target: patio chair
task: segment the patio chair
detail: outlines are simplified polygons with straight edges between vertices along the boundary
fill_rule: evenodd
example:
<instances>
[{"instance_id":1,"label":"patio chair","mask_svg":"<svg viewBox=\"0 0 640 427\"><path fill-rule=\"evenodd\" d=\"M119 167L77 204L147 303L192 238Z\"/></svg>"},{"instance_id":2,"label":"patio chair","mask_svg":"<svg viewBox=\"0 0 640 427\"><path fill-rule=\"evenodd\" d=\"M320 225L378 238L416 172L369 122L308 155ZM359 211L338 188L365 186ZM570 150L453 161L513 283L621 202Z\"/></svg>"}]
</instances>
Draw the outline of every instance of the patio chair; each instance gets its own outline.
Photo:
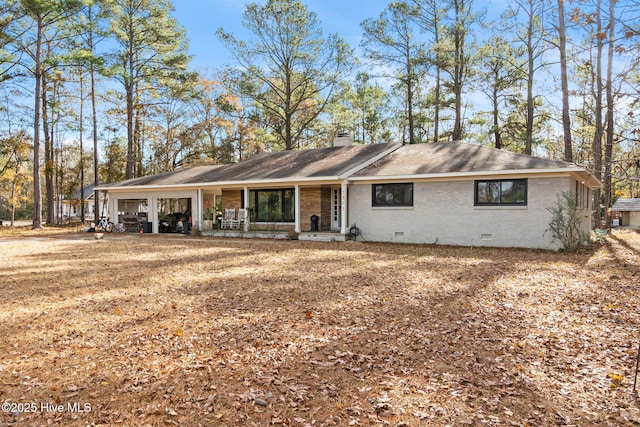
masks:
<instances>
[{"instance_id":1,"label":"patio chair","mask_svg":"<svg viewBox=\"0 0 640 427\"><path fill-rule=\"evenodd\" d=\"M245 225L244 224L247 218L247 210L242 208L241 207L238 211L237 219L232 220L231 228L241 228L241 225Z\"/></svg>"},{"instance_id":2,"label":"patio chair","mask_svg":"<svg viewBox=\"0 0 640 427\"><path fill-rule=\"evenodd\" d=\"M233 228L234 223L235 219L235 208L226 208L224 212L224 215L221 220L221 228Z\"/></svg>"}]
</instances>

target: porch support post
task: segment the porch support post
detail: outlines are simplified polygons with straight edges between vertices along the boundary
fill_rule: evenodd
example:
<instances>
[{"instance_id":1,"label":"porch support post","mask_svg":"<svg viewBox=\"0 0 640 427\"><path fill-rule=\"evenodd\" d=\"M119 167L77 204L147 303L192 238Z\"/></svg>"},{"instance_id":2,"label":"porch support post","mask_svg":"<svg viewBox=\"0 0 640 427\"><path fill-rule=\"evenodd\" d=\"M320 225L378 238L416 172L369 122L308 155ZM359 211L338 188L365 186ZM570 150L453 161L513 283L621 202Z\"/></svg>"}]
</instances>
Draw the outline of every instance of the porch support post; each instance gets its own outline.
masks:
<instances>
[{"instance_id":1,"label":"porch support post","mask_svg":"<svg viewBox=\"0 0 640 427\"><path fill-rule=\"evenodd\" d=\"M196 212L192 212L192 227L196 227L198 230L202 230L202 225L201 227L202 222L203 212L203 202L202 189L198 188L196 191Z\"/></svg>"},{"instance_id":2,"label":"porch support post","mask_svg":"<svg viewBox=\"0 0 640 427\"><path fill-rule=\"evenodd\" d=\"M95 215L95 223L97 224L102 213L107 209L108 209L108 206L104 206L108 203L107 194L109 194L105 191L100 190L100 191L96 192L98 193L98 210Z\"/></svg>"},{"instance_id":3,"label":"porch support post","mask_svg":"<svg viewBox=\"0 0 640 427\"><path fill-rule=\"evenodd\" d=\"M300 197L300 185L296 183L295 188L295 193L294 197L295 201L295 223L294 230L297 234L301 232L301 226Z\"/></svg>"},{"instance_id":4,"label":"porch support post","mask_svg":"<svg viewBox=\"0 0 640 427\"><path fill-rule=\"evenodd\" d=\"M246 216L244 224L244 231L248 232L250 227L250 214L248 209L249 209L250 200L249 193L249 187L244 186L244 207L246 210Z\"/></svg>"},{"instance_id":5,"label":"porch support post","mask_svg":"<svg viewBox=\"0 0 640 427\"><path fill-rule=\"evenodd\" d=\"M347 206L348 202L347 193L348 180L343 180L341 187L341 234L346 235L348 231L348 212Z\"/></svg>"},{"instance_id":6,"label":"porch support post","mask_svg":"<svg viewBox=\"0 0 640 427\"><path fill-rule=\"evenodd\" d=\"M116 197L109 197L109 202L107 210L107 216L109 220L115 224L119 223L118 222L118 198Z\"/></svg>"},{"instance_id":7,"label":"porch support post","mask_svg":"<svg viewBox=\"0 0 640 427\"><path fill-rule=\"evenodd\" d=\"M148 207L148 221L152 221L152 233L159 233L158 205L157 196L151 197Z\"/></svg>"}]
</instances>

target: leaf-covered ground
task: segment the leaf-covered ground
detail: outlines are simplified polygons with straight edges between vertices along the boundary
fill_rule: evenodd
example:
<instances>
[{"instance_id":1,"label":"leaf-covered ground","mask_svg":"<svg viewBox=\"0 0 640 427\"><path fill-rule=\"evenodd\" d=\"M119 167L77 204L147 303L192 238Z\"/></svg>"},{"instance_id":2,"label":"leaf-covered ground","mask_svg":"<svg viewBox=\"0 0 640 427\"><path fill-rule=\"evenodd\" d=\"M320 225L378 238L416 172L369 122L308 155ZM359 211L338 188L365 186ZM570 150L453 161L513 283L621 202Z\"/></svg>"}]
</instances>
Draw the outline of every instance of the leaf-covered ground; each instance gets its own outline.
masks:
<instances>
[{"instance_id":1,"label":"leaf-covered ground","mask_svg":"<svg viewBox=\"0 0 640 427\"><path fill-rule=\"evenodd\" d=\"M92 235L36 232L0 236L0 402L4 402L0 425L34 425L327 426L549 426L640 425L640 414L632 390L640 331L640 234L620 229L608 237L608 243L587 254L563 254L539 251L361 243L327 243L203 238L194 236L108 235L97 241Z\"/></svg>"}]
</instances>

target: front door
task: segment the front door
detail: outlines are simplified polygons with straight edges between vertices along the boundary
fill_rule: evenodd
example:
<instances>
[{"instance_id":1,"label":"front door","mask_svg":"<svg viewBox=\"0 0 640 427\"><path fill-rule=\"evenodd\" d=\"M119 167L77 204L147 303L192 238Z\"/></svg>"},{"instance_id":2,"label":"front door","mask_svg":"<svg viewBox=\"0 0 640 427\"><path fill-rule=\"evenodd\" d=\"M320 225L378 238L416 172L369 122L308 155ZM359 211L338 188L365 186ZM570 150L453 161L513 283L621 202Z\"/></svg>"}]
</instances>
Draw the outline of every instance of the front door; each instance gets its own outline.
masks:
<instances>
[{"instance_id":1,"label":"front door","mask_svg":"<svg viewBox=\"0 0 640 427\"><path fill-rule=\"evenodd\" d=\"M332 187L331 192L332 203L331 204L331 230L341 230L341 187Z\"/></svg>"}]
</instances>

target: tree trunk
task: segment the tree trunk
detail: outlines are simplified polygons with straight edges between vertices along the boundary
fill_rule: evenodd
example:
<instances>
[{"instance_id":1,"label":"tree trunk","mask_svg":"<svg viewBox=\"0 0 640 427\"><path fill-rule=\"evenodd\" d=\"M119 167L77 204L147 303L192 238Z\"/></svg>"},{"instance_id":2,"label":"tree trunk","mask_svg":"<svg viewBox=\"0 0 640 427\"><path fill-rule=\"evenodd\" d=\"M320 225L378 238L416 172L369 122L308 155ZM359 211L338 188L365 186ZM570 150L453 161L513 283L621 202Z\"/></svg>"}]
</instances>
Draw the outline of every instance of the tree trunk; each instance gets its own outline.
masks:
<instances>
[{"instance_id":1,"label":"tree trunk","mask_svg":"<svg viewBox=\"0 0 640 427\"><path fill-rule=\"evenodd\" d=\"M558 23L559 45L561 76L562 104L562 121L563 129L564 151L564 160L570 162L574 161L573 160L571 126L571 120L569 108L569 97L568 88L567 65L566 38L564 0L557 0L558 6Z\"/></svg>"},{"instance_id":2,"label":"tree trunk","mask_svg":"<svg viewBox=\"0 0 640 427\"><path fill-rule=\"evenodd\" d=\"M10 213L11 211L10 223L11 227L15 227L15 191L17 184L16 180L18 176L18 174L16 173L13 180L11 190L11 194Z\"/></svg>"},{"instance_id":3,"label":"tree trunk","mask_svg":"<svg viewBox=\"0 0 640 427\"><path fill-rule=\"evenodd\" d=\"M495 84L493 87L493 94L492 98L493 104L493 113L492 111L493 119L493 130L495 142L495 149L502 149L502 144L500 128L499 123L499 111L498 90Z\"/></svg>"},{"instance_id":4,"label":"tree trunk","mask_svg":"<svg viewBox=\"0 0 640 427\"><path fill-rule=\"evenodd\" d=\"M533 130L535 109L533 91L535 68L535 55L533 43L533 35L534 15L533 1L529 0L529 22L527 32L527 44L528 64L527 87L526 118L525 143L525 148L524 153L528 155L532 155Z\"/></svg>"},{"instance_id":5,"label":"tree trunk","mask_svg":"<svg viewBox=\"0 0 640 427\"><path fill-rule=\"evenodd\" d=\"M99 219L99 210L100 206L99 191L95 189L100 185L99 170L98 141L96 93L95 89L96 83L95 73L96 73L94 62L92 60L89 64L90 90L90 96L92 111L92 129L93 151L94 192L94 223L97 223ZM87 35L87 45L92 53L95 49L93 36L94 34L93 29L90 29ZM88 18L88 22L93 22L93 7L89 6L87 10Z\"/></svg>"},{"instance_id":6,"label":"tree trunk","mask_svg":"<svg viewBox=\"0 0 640 427\"><path fill-rule=\"evenodd\" d=\"M454 46L455 52L455 59L453 81L453 90L455 101L455 110L454 125L451 138L455 141L461 140L463 136L462 125L462 90L464 74L464 70L466 66L464 55L464 31L462 20L464 4L459 0L454 0L455 14Z\"/></svg>"},{"instance_id":7,"label":"tree trunk","mask_svg":"<svg viewBox=\"0 0 640 427\"><path fill-rule=\"evenodd\" d=\"M94 222L97 223L99 216L99 210L100 206L99 199L99 191L95 189L99 186L100 181L99 176L99 167L98 144L97 119L96 97L95 92L95 69L93 63L90 65L91 91L90 95L92 107L92 124L93 132L92 130L93 144L93 158L94 180Z\"/></svg>"},{"instance_id":8,"label":"tree trunk","mask_svg":"<svg viewBox=\"0 0 640 427\"><path fill-rule=\"evenodd\" d=\"M52 109L49 130L51 144L49 146L50 151L48 156L51 160L51 187L51 206L54 211L53 217L56 224L61 224L61 215L58 211L61 211L61 207L57 207L61 204L58 195L63 193L61 189L56 188L56 177L58 168L62 168L61 163L62 156L56 158L55 151L55 123L59 123L60 115L60 109ZM59 87L60 83L54 81L51 98L55 101L59 101Z\"/></svg>"},{"instance_id":9,"label":"tree trunk","mask_svg":"<svg viewBox=\"0 0 640 427\"><path fill-rule=\"evenodd\" d=\"M45 188L46 210L46 223L50 225L55 223L54 192L54 170L53 147L53 128L50 129L50 124L48 94L48 83L46 75L42 72L42 87L41 91L42 105L42 126L44 138L45 170Z\"/></svg>"},{"instance_id":10,"label":"tree trunk","mask_svg":"<svg viewBox=\"0 0 640 427\"><path fill-rule=\"evenodd\" d=\"M58 195L62 194L63 181L64 175L63 177L62 159L62 155L61 150L58 150L57 156L54 151L54 162L56 165L54 185L55 187L55 193ZM62 222L63 215L63 211L62 204L58 196L56 202L56 211L57 223L59 226Z\"/></svg>"},{"instance_id":11,"label":"tree trunk","mask_svg":"<svg viewBox=\"0 0 640 427\"><path fill-rule=\"evenodd\" d=\"M285 150L293 150L292 129L292 121L293 121L291 109L292 85L291 78L291 74L288 69L285 73L285 94L284 92L285 100L284 110L285 126Z\"/></svg>"},{"instance_id":12,"label":"tree trunk","mask_svg":"<svg viewBox=\"0 0 640 427\"><path fill-rule=\"evenodd\" d=\"M129 19L128 35L129 45L127 50L126 67L128 68L125 73L126 74L124 81L126 95L127 127L127 139L128 143L127 148L126 179L134 178L134 150L135 144L134 121L134 95L135 83L134 78L135 74L135 53L133 49L134 32L133 23Z\"/></svg>"},{"instance_id":13,"label":"tree trunk","mask_svg":"<svg viewBox=\"0 0 640 427\"><path fill-rule=\"evenodd\" d=\"M602 75L602 60L603 42L600 38L596 37L596 41L597 51L595 60L596 64L595 76L593 76L595 84L594 95L594 135L592 144L592 148L594 159L594 173L599 180L603 181L602 166L602 142L603 134L602 107L602 94L603 90ZM597 229L601 227L600 207L601 201L601 190L597 188L594 192L594 201L593 205L595 209L594 215L594 224ZM597 28L596 35L602 32L601 14L601 0L598 0L596 17L597 23Z\"/></svg>"},{"instance_id":14,"label":"tree trunk","mask_svg":"<svg viewBox=\"0 0 640 427\"><path fill-rule=\"evenodd\" d=\"M614 108L613 87L613 81L612 72L613 74L614 40L615 34L614 30L615 24L614 14L615 10L615 0L610 0L609 5L609 23L608 28L609 32L608 37L609 41L608 46L607 76L606 79L606 100L607 106L606 123L607 121L604 167L604 196L605 218L605 228L611 227L612 218L609 214L609 210L612 204L612 159L614 140Z\"/></svg>"},{"instance_id":15,"label":"tree trunk","mask_svg":"<svg viewBox=\"0 0 640 427\"><path fill-rule=\"evenodd\" d=\"M142 176L143 172L143 128L142 124L143 120L142 115L143 114L139 99L136 98L135 104L133 124L133 139L134 157L133 161L134 165L133 176L136 177ZM137 90L133 92L137 93Z\"/></svg>"},{"instance_id":16,"label":"tree trunk","mask_svg":"<svg viewBox=\"0 0 640 427\"><path fill-rule=\"evenodd\" d=\"M434 123L434 133L433 142L435 143L439 142L439 123L441 100L441 69L440 62L436 60L435 92L435 96ZM437 8L434 8L434 45L439 46L440 39L439 28L439 20Z\"/></svg>"},{"instance_id":17,"label":"tree trunk","mask_svg":"<svg viewBox=\"0 0 640 427\"><path fill-rule=\"evenodd\" d=\"M42 71L42 63L41 54L42 48L43 26L42 17L38 16L35 18L37 26L36 51L35 58L35 68L34 75L35 79L34 102L34 125L33 146L34 152L33 159L34 195L33 218L32 229L38 229L42 228L42 202L40 172L40 131L41 107L40 103Z\"/></svg>"},{"instance_id":18,"label":"tree trunk","mask_svg":"<svg viewBox=\"0 0 640 427\"><path fill-rule=\"evenodd\" d=\"M84 87L82 67L79 67L79 87L80 91L79 98L80 96L79 115L79 140L80 162L79 160L80 168L80 196L81 214L80 218L83 225L85 221L85 204L84 206L85 199L84 186L85 182L83 137L84 115Z\"/></svg>"},{"instance_id":19,"label":"tree trunk","mask_svg":"<svg viewBox=\"0 0 640 427\"><path fill-rule=\"evenodd\" d=\"M440 105L441 103L440 98L440 94L441 90L440 85L441 84L440 77L441 70L439 65L436 65L436 72L435 93L435 97L434 120L434 133L433 142L435 143L439 142L439 127Z\"/></svg>"},{"instance_id":20,"label":"tree trunk","mask_svg":"<svg viewBox=\"0 0 640 427\"><path fill-rule=\"evenodd\" d=\"M409 140L409 144L415 144L415 131L414 127L413 106L413 72L410 64L407 64L407 116L408 120Z\"/></svg>"},{"instance_id":21,"label":"tree trunk","mask_svg":"<svg viewBox=\"0 0 640 427\"><path fill-rule=\"evenodd\" d=\"M134 121L133 88L129 82L126 86L126 99L127 107L126 105L127 119L127 138L128 142L127 147L127 152L126 173L125 178L130 179L134 177Z\"/></svg>"}]
</instances>

